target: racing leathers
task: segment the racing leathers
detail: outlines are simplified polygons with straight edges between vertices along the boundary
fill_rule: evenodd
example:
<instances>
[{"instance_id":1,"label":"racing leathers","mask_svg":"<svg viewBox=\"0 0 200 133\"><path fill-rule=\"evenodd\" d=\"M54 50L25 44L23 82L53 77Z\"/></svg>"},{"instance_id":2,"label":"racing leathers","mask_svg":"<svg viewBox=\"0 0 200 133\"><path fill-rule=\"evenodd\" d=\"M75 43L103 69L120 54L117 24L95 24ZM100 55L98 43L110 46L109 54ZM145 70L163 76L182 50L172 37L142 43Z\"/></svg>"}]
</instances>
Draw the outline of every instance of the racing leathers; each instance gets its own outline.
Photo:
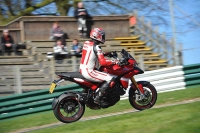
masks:
<instances>
[{"instance_id":1,"label":"racing leathers","mask_svg":"<svg viewBox=\"0 0 200 133\"><path fill-rule=\"evenodd\" d=\"M116 64L116 62L111 60L107 60L104 56L104 54L101 48L100 47L98 42L91 40L93 41L86 41L83 46L82 53L82 57L80 65L80 73L87 79L94 82L101 82L106 81L102 85L97 92L97 94L94 100L95 103L100 104L100 99L101 97L110 86L110 82L112 81L113 77L106 73L101 72L97 70L99 68L99 64L101 66L109 66L115 64Z\"/></svg>"}]
</instances>

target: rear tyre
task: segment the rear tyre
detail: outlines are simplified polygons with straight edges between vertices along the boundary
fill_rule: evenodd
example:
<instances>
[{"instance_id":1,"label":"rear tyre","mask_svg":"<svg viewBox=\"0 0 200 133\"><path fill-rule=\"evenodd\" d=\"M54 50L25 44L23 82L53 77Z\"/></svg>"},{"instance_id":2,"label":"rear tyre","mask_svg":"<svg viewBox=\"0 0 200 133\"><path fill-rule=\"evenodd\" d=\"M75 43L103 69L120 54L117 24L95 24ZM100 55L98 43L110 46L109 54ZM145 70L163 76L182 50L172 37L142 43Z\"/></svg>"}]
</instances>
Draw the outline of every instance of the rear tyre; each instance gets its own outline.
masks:
<instances>
[{"instance_id":1,"label":"rear tyre","mask_svg":"<svg viewBox=\"0 0 200 133\"><path fill-rule=\"evenodd\" d=\"M75 97L76 96L67 96L69 97L65 97L61 100L60 100L58 104L53 111L54 113L54 114L58 120L64 123L69 123L74 122L80 119L83 115L85 111L85 106L84 104L77 101Z\"/></svg>"},{"instance_id":2,"label":"rear tyre","mask_svg":"<svg viewBox=\"0 0 200 133\"><path fill-rule=\"evenodd\" d=\"M139 95L138 90L136 90L132 88L130 88L129 93L129 101L132 106L133 107L138 110L142 110L151 108L152 107L153 107L157 100L157 92L155 88L152 84L148 83L150 84L143 84L144 94L145 98L141 98L141 95Z\"/></svg>"}]
</instances>

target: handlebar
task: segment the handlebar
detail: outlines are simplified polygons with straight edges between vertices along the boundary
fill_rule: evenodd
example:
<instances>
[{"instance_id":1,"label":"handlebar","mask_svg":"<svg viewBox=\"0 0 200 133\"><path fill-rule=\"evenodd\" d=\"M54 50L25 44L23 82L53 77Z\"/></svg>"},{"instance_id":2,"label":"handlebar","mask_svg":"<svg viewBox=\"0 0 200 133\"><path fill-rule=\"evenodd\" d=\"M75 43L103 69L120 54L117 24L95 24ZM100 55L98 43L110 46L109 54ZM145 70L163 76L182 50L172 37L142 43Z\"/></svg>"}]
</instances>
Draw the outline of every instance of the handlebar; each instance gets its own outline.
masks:
<instances>
[{"instance_id":1,"label":"handlebar","mask_svg":"<svg viewBox=\"0 0 200 133\"><path fill-rule=\"evenodd\" d=\"M119 59L118 56L118 55L116 51L112 51L111 53L110 51L110 56L115 59L118 60L119 60L119 61L118 65L121 66L129 64L128 63L128 58L123 58Z\"/></svg>"},{"instance_id":2,"label":"handlebar","mask_svg":"<svg viewBox=\"0 0 200 133\"><path fill-rule=\"evenodd\" d=\"M109 53L109 57L111 57L118 60L120 62L118 64L122 66L122 65L126 65L130 63L129 62L128 63L129 59L133 59L134 60L136 65L137 65L137 62L136 61L126 50L122 49L123 50L119 53L123 56L122 57L120 60L118 57L118 55L116 51L115 51Z\"/></svg>"},{"instance_id":3,"label":"handlebar","mask_svg":"<svg viewBox=\"0 0 200 133\"><path fill-rule=\"evenodd\" d=\"M121 66L129 64L128 59L124 58L121 58L123 59L119 60L119 65Z\"/></svg>"}]
</instances>

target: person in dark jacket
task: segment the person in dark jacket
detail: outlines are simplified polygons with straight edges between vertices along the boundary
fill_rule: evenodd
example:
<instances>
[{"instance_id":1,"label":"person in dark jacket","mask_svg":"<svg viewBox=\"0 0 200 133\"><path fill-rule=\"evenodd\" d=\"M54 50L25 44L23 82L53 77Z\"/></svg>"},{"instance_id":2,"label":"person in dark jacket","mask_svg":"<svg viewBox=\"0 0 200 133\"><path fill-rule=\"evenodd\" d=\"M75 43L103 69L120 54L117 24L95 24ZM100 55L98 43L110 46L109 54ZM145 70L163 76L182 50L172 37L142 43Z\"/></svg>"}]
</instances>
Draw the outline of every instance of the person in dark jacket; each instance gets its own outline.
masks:
<instances>
[{"instance_id":1,"label":"person in dark jacket","mask_svg":"<svg viewBox=\"0 0 200 133\"><path fill-rule=\"evenodd\" d=\"M88 13L86 9L83 7L83 3L81 2L79 2L77 6L79 7L76 9L75 8L74 16L77 20L78 22L78 26L79 34L81 38L84 37L86 37L87 33L86 18L88 17Z\"/></svg>"},{"instance_id":2,"label":"person in dark jacket","mask_svg":"<svg viewBox=\"0 0 200 133\"><path fill-rule=\"evenodd\" d=\"M54 39L56 43L57 40L62 40L62 43L66 46L64 33L60 26L59 27L58 22L54 22L51 30L51 35L50 39Z\"/></svg>"},{"instance_id":3,"label":"person in dark jacket","mask_svg":"<svg viewBox=\"0 0 200 133\"><path fill-rule=\"evenodd\" d=\"M15 53L15 56L17 54L16 51L17 53L16 46L14 43L14 41L11 35L9 35L9 30L3 30L3 36L1 38L1 45L2 55L4 55L5 51L10 50L12 49Z\"/></svg>"}]
</instances>

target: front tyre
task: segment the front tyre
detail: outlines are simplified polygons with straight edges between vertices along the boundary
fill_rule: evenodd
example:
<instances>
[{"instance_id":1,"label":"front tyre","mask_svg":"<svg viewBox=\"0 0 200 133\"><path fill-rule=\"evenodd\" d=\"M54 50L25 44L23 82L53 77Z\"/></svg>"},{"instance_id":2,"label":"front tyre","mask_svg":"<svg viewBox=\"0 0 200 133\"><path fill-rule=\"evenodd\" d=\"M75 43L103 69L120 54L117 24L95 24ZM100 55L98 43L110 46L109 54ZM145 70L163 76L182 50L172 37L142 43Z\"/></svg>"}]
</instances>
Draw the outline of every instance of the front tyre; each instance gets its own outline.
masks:
<instances>
[{"instance_id":1,"label":"front tyre","mask_svg":"<svg viewBox=\"0 0 200 133\"><path fill-rule=\"evenodd\" d=\"M135 88L130 88L129 93L129 101L132 106L133 107L138 110L142 110L151 108L156 102L157 98L157 92L155 88L152 84L148 83L149 84L142 84L144 91L144 95L140 95L138 91L139 90L133 89Z\"/></svg>"},{"instance_id":2,"label":"front tyre","mask_svg":"<svg viewBox=\"0 0 200 133\"><path fill-rule=\"evenodd\" d=\"M80 119L83 115L85 111L85 106L84 104L77 101L75 97L76 96L67 96L60 100L58 104L53 111L54 113L54 114L58 120L64 123L69 123L74 122Z\"/></svg>"}]
</instances>

